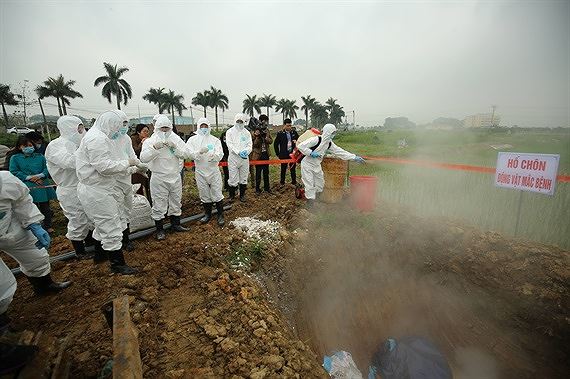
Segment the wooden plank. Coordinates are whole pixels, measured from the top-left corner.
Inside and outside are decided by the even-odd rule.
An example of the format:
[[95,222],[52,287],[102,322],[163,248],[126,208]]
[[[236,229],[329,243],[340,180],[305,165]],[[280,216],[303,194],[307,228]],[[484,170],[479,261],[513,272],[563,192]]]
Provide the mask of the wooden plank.
[[71,361],[69,355],[69,353],[67,349],[69,340],[66,338],[62,341],[54,366],[54,368],[52,372],[51,379],[68,379],[70,373],[71,365]]
[[118,379],[142,379],[142,364],[140,356],[138,338],[138,332],[131,320],[129,310],[129,301],[127,296],[120,298],[114,299],[113,304],[113,351],[114,355],[113,366],[113,378]]
[[19,371],[18,379],[45,379],[49,378],[50,364],[54,354],[55,354],[55,350],[56,338],[46,335],[39,331],[35,335],[31,344],[39,347],[39,351],[32,361]]

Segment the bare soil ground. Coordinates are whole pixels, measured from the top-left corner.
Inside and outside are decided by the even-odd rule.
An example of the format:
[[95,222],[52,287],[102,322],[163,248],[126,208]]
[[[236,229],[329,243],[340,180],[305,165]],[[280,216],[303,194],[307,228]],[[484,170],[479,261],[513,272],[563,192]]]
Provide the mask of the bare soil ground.
[[[363,215],[352,211],[345,205],[320,206],[313,214],[306,212],[289,187],[258,197],[249,191],[249,201],[227,212],[227,221],[245,215],[282,223],[281,244],[265,246],[263,257],[255,263],[250,273],[231,270],[226,257],[242,243],[242,235],[227,225],[222,231],[212,222],[206,226],[193,224],[190,233],[170,234],[163,244],[150,237],[135,241],[136,250],[126,256],[129,263],[142,269],[142,274],[127,278],[110,274],[107,266],[79,260],[53,264],[54,278],[74,280],[73,286],[57,296],[36,298],[24,277],[18,277],[19,288],[10,310],[16,329],[40,330],[58,339],[69,337],[74,378],[95,378],[112,355],[112,336],[100,309],[106,302],[125,294],[130,296],[133,321],[138,329],[145,378],[327,377],[320,365],[322,355],[341,348],[350,351],[363,372],[374,349],[383,338],[416,334],[430,338],[448,355],[457,377],[562,378],[569,368],[569,252],[551,246],[514,241],[492,232],[484,232],[444,220],[423,220],[382,204],[374,214]],[[57,237],[50,254],[66,251],[70,248],[63,237]],[[184,205],[187,215],[200,212],[195,201]]]

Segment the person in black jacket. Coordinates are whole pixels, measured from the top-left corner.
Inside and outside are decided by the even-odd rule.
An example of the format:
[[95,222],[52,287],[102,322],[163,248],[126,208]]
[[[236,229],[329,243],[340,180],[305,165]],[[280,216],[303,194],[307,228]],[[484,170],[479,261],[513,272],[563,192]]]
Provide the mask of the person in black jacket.
[[[274,141],[274,150],[279,159],[290,159],[289,153],[291,154],[296,145],[296,142],[299,136],[297,132],[292,127],[291,119],[285,119],[284,122],[283,130],[278,132]],[[296,183],[296,164],[281,163],[280,185],[285,185],[285,177],[288,165],[290,168],[291,182],[294,186]]]
[[[223,156],[221,162],[225,162],[227,163],[229,152],[228,147],[226,141],[226,133],[228,129],[226,127],[226,131],[225,129],[220,136],[220,139],[224,155]],[[229,169],[227,165],[223,165],[225,166],[222,166],[223,174],[223,179],[224,185],[223,187],[225,191],[229,190],[228,180],[229,176]]]

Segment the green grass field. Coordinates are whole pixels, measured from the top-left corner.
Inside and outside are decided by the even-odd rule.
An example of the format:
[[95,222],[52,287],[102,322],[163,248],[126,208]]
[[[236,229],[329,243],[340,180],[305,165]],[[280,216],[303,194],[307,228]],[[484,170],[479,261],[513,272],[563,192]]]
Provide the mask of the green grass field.
[[[375,162],[364,165],[350,164],[350,175],[375,175],[379,177],[379,195],[383,201],[394,203],[404,206],[425,217],[444,217],[472,224],[486,230],[494,230],[509,234],[514,234],[519,195],[518,191],[494,187],[494,175],[439,169],[429,169],[408,165]],[[340,134],[335,141],[339,146],[361,155],[401,157],[414,159],[487,166],[494,168],[498,151],[508,151],[561,154],[559,174],[570,174],[570,130],[561,133],[547,132],[516,132],[485,130],[456,130],[452,131],[424,130],[419,131],[399,130],[390,132],[382,131],[353,132]],[[570,183],[558,183],[555,195],[551,196],[526,192],[522,194],[521,216],[518,236],[570,249]],[[397,141],[405,138],[409,147],[399,149]],[[490,145],[508,145],[513,147],[495,150]]]

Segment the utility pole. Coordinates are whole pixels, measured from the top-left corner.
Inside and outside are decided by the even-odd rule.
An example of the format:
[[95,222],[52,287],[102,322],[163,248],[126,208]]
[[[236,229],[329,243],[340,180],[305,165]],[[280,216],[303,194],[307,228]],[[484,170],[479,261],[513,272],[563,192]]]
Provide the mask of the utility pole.
[[495,127],[494,117],[495,115],[495,113],[497,106],[495,105],[490,106],[492,107],[492,112],[491,123],[491,127]]
[[27,84],[29,80],[24,80],[24,83],[22,92],[23,104],[24,122],[24,127],[27,127],[27,123],[26,108],[26,82]]
[[137,107],[138,105],[138,109],[139,123],[140,121],[141,115],[140,110],[140,106],[138,103]]
[[356,130],[355,114],[355,110],[352,111],[353,115],[353,125]]

